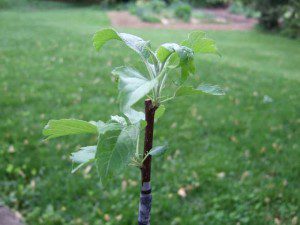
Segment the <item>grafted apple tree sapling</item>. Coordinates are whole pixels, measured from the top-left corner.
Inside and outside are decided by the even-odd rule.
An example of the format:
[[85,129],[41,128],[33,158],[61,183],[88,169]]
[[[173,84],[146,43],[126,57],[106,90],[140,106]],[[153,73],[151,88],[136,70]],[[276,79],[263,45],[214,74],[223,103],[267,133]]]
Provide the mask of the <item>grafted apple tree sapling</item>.
[[[141,189],[138,219],[138,225],[150,225],[151,195],[151,160],[152,156],[158,156],[163,154],[167,150],[167,145],[157,146],[153,147],[153,135],[154,123],[164,113],[165,109],[164,103],[180,96],[204,94],[224,95],[224,91],[217,86],[213,85],[201,84],[196,87],[185,85],[185,82],[190,76],[195,74],[194,55],[197,53],[206,53],[219,54],[214,41],[206,37],[205,33],[200,31],[196,31],[189,34],[187,38],[181,44],[171,43],[166,43],[159,46],[154,52],[151,48],[149,41],[145,41],[141,38],[130,34],[123,33],[119,33],[113,29],[104,29],[95,33],[93,43],[96,50],[100,50],[106,42],[113,40],[117,40],[123,43],[139,55],[146,68],[146,75],[133,68],[124,66],[115,68],[112,72],[118,82],[120,108],[122,115],[113,115],[107,122],[99,121],[85,121],[74,119],[49,120],[42,133],[50,139],[67,135],[84,134],[94,134],[98,136],[97,145],[84,147],[77,151],[71,154],[71,160],[78,165],[71,171],[75,173],[78,169],[92,163],[96,168],[102,182],[106,181],[113,175],[124,169],[124,167],[129,165],[137,167],[141,170]],[[144,99],[145,108],[144,113],[133,108],[135,104]],[[143,151],[140,149],[139,142],[142,130],[144,133],[144,146]]]

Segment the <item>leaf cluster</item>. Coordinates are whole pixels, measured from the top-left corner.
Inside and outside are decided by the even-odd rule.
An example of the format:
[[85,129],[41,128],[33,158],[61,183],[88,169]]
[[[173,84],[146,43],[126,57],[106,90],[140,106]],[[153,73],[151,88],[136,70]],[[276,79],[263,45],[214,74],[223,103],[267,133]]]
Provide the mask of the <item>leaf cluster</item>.
[[[103,181],[111,175],[121,170],[127,165],[131,165],[141,167],[142,163],[149,155],[154,156],[162,155],[166,151],[167,146],[157,146],[150,150],[145,157],[140,153],[139,144],[139,139],[141,131],[145,128],[146,124],[144,113],[134,109],[134,105],[140,100],[148,96],[152,101],[157,110],[155,117],[156,121],[164,114],[165,108],[161,103],[169,101],[177,97],[189,95],[202,94],[223,95],[224,91],[219,86],[202,84],[196,88],[184,85],[185,82],[190,76],[195,74],[194,56],[198,53],[204,53],[219,54],[214,41],[206,37],[205,33],[198,31],[190,33],[187,39],[180,44],[172,43],[165,43],[158,47],[155,51],[151,49],[150,41],[146,41],[139,37],[125,33],[119,33],[113,29],[103,29],[94,34],[93,43],[96,50],[100,50],[108,42],[112,40],[120,41],[139,55],[147,70],[147,74],[143,74],[133,68],[124,66],[116,68],[111,73],[117,77],[118,84],[120,109],[124,116],[111,116],[110,120],[106,122],[100,121],[93,121],[89,122],[85,121],[72,119],[50,120],[44,129],[43,134],[49,139],[68,135],[83,134],[94,134],[98,136],[98,140],[96,146],[91,146],[83,147],[78,151],[71,154],[71,160],[78,165],[71,171],[74,172],[86,165],[91,163],[95,165],[100,176]],[[179,71],[180,75],[177,83],[177,87],[172,96],[163,96],[170,73],[175,70]]]

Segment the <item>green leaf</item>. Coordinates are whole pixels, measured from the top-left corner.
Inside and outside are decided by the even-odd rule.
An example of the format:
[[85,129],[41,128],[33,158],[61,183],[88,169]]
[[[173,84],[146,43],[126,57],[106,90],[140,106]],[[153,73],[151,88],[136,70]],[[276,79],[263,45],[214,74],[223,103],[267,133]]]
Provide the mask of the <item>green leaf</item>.
[[[91,121],[91,123],[95,125],[96,126],[97,126],[99,134],[103,134],[108,131],[116,130],[120,130],[123,129],[124,126],[127,126],[123,124],[114,120],[111,120],[107,122],[106,123],[102,121],[98,121],[98,122]],[[114,117],[113,115],[113,119],[117,119]]]
[[194,52],[195,53],[208,53],[219,54],[219,53],[214,40],[207,38],[205,33],[201,31],[194,31],[196,32],[192,32],[188,35],[188,39],[182,42],[181,45],[191,48]]
[[198,86],[197,90],[199,90],[205,93],[213,95],[225,95],[225,93],[224,89],[223,89],[217,85],[205,84]]
[[152,156],[158,156],[163,155],[166,151],[168,147],[169,146],[166,145],[162,146],[158,146],[151,149],[148,154]]
[[165,62],[166,60],[171,54],[176,53],[177,53],[180,58],[180,61],[183,62],[189,59],[189,58],[193,58],[194,55],[192,50],[190,48],[176,44],[177,43],[165,43],[158,48],[156,52],[157,57],[161,62]]
[[125,110],[124,113],[127,117],[131,123],[132,124],[136,124],[145,119],[145,114],[142,112],[137,111],[132,108],[129,108]]
[[175,95],[176,97],[183,96],[198,94],[201,94],[202,92],[198,90],[191,86],[182,86],[180,87],[179,87],[175,93]]
[[147,122],[145,120],[141,120],[140,123],[140,128],[143,129],[147,126]]
[[165,111],[165,106],[164,105],[160,105],[158,109],[156,110],[155,115],[155,120],[158,120],[162,115],[163,117],[163,115]]
[[157,84],[157,79],[149,80],[142,75],[137,71],[131,68],[127,67],[118,67],[112,71],[112,74],[118,76],[119,78],[119,98],[122,110],[125,112],[129,111],[132,105],[133,105],[150,92]]
[[111,116],[111,121],[117,122],[118,123],[122,125],[123,126],[127,126],[127,123],[125,118],[117,115],[113,116]]
[[[189,47],[179,45],[175,43],[165,43],[158,48],[156,52],[157,58],[163,63],[170,57],[169,63],[168,67],[172,68],[179,67],[181,68],[181,83],[183,83],[188,77],[190,75],[195,73],[194,56],[192,49],[188,48]],[[172,54],[175,54],[179,57],[177,57]],[[175,64],[178,63],[177,65]]]
[[199,94],[203,94],[204,93],[214,95],[225,95],[225,91],[220,87],[216,85],[212,85],[206,84],[205,85],[201,85],[196,89],[191,86],[182,86],[179,88],[177,90],[175,94],[176,97],[183,96]]
[[50,120],[43,130],[43,135],[48,137],[46,139],[50,139],[62,136],[77,134],[83,134],[88,133],[93,134],[97,134],[98,132],[97,126],[89,122],[73,119],[62,119],[60,120]]
[[88,162],[93,159],[95,158],[96,150],[97,150],[97,146],[87,146],[85,147],[81,147],[79,151],[71,153],[71,160],[75,163],[84,163]]
[[156,50],[156,55],[159,60],[159,61],[164,62],[165,62],[168,57],[173,53],[177,51],[175,50],[180,48],[180,46],[178,44],[174,43],[166,43],[162,45]]
[[93,160],[83,163],[81,163],[74,168],[72,169],[71,173],[75,173],[76,172],[81,168],[84,166],[85,166],[92,162]]
[[124,33],[119,33],[113,29],[107,28],[109,29],[104,29],[97,32],[95,34],[93,38],[93,44],[96,50],[100,50],[104,44],[111,40],[116,40],[121,41],[125,44],[130,48],[136,52],[142,57],[146,59],[150,56],[149,50],[150,46],[149,42],[145,41],[141,38],[130,34]]
[[178,68],[178,67],[180,64],[180,56],[179,58],[178,54],[172,54],[169,59],[168,61],[167,68],[172,69]]
[[137,126],[131,125],[126,127],[121,131],[109,131],[102,135],[101,135],[98,143],[97,148],[96,158],[98,171],[100,175],[102,182],[111,174],[117,173],[123,169],[130,161],[135,152],[136,148],[137,139],[139,134],[139,130]]
[[71,173],[74,173],[84,166],[94,161],[96,152],[97,146],[88,146],[86,147],[81,147],[79,151],[71,153],[71,157],[70,157],[74,164],[75,163],[80,163],[76,167],[72,169]]
[[195,74],[195,69],[194,60],[192,59],[190,59],[185,62],[180,63],[181,67],[181,78],[180,82],[181,84],[185,82],[190,74]]

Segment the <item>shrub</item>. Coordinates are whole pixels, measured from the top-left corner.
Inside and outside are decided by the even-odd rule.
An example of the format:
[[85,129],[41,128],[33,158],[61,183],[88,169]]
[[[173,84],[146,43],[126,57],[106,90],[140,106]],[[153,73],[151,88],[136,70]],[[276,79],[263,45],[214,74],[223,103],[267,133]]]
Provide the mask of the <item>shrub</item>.
[[[190,4],[194,6],[198,6],[213,7],[223,7],[227,5],[230,1],[228,0],[183,0],[183,2]],[[167,3],[171,4],[175,2],[177,2],[177,0],[166,0]]]
[[227,0],[201,0],[203,1],[195,0],[191,0],[191,4],[195,5],[199,4],[198,5],[206,6],[217,7],[222,7],[227,5],[229,1]]
[[191,12],[192,10],[190,5],[185,3],[180,2],[175,4],[174,5],[174,13],[175,17],[176,17],[183,20],[183,21],[188,22],[190,21],[191,16]]
[[300,3],[297,3],[295,0],[294,3],[286,7],[286,9],[282,19],[282,33],[286,35],[287,36],[294,38],[299,38],[300,36],[300,17],[299,13],[300,7]]
[[230,5],[229,10],[230,12],[234,14],[240,14],[244,15],[249,18],[259,18],[260,14],[259,12],[250,7],[245,6],[245,5],[240,2],[234,2]]
[[157,17],[155,16],[150,13],[145,13],[143,14],[138,14],[139,18],[141,18],[142,21],[152,23],[159,23],[162,21]]
[[299,37],[300,18],[299,17],[300,5],[299,1],[293,0],[266,0],[262,1],[256,0],[243,0],[244,3],[253,7],[260,12],[259,23],[262,28],[266,30],[271,30],[276,31],[278,30],[287,35],[291,37]]
[[160,20],[157,15],[157,13],[158,15],[165,6],[166,8],[166,3],[160,0],[155,0],[153,1],[147,2],[141,1],[137,1],[136,4],[130,4],[129,6],[129,10],[132,14],[136,15],[143,21],[153,23],[158,23],[161,21]]
[[99,3],[103,4],[110,5],[121,3],[126,3],[131,1],[129,0],[55,0],[58,1],[64,2],[79,3],[88,4]]
[[258,9],[261,13],[261,15],[259,19],[259,22],[262,27],[269,30],[277,29],[279,26],[279,20],[282,9],[281,8],[282,4],[280,0],[278,1],[267,0],[259,3],[257,1],[256,5],[257,11]]
[[154,0],[149,2],[149,6],[152,10],[152,11],[156,13],[160,13],[166,6],[166,3],[164,1],[158,0]]
[[0,0],[0,10],[2,8],[6,8],[8,6],[9,2],[9,0]]
[[20,6],[28,4],[28,2],[34,1],[32,0],[0,0],[0,9],[13,7],[18,6]]

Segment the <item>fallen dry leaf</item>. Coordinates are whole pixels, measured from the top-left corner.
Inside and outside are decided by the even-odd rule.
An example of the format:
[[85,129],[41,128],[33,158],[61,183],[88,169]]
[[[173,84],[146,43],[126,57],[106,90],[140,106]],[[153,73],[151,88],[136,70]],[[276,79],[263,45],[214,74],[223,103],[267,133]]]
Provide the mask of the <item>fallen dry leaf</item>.
[[15,149],[13,145],[10,145],[8,149],[9,154],[10,153],[14,153],[15,151]]
[[104,215],[104,220],[106,221],[110,221],[110,216],[107,214]]
[[250,175],[249,171],[246,171],[242,174],[241,179],[242,181]]
[[221,179],[225,178],[226,174],[225,172],[219,172],[221,173],[217,173],[217,177],[220,179]]
[[276,225],[280,225],[281,223],[280,219],[279,218],[275,218],[274,221],[274,222]]
[[298,217],[296,216],[293,217],[291,223],[292,221],[292,225],[297,225],[298,221]]
[[23,142],[24,145],[28,145],[29,143],[28,139],[25,139]]
[[126,191],[125,190],[127,186],[127,181],[125,180],[123,180],[121,184],[122,188],[122,191]]
[[119,215],[116,216],[116,220],[119,221],[121,221],[123,217],[120,213]]
[[237,143],[238,141],[236,137],[235,136],[231,136],[230,139],[232,142]]
[[177,194],[183,198],[185,198],[187,195],[185,188],[181,187],[178,191]]
[[36,184],[35,180],[31,180],[30,185],[32,189],[35,189]]

